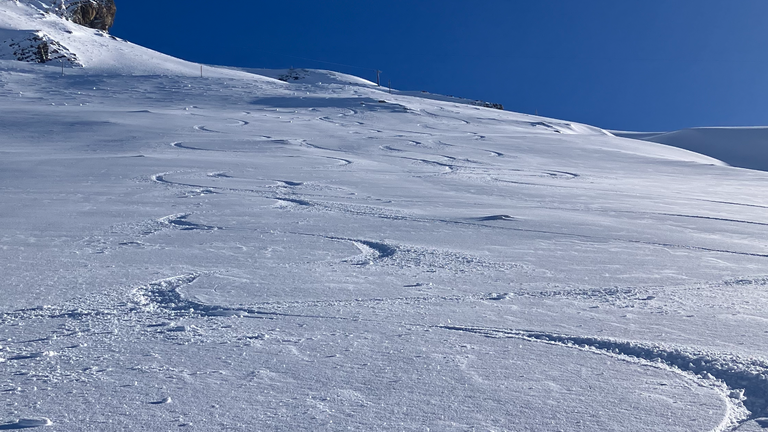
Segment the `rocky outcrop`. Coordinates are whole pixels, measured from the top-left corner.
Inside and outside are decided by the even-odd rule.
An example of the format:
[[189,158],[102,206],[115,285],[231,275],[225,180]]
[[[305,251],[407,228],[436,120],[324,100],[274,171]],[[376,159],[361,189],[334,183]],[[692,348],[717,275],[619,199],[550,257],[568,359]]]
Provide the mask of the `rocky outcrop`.
[[82,66],[76,55],[61,44],[42,31],[35,31],[31,32],[23,31],[16,31],[17,36],[2,42],[10,48],[13,59],[20,61],[35,63],[62,62],[73,67],[78,67]]
[[476,106],[495,109],[504,110],[504,106],[502,104],[498,103],[489,102],[481,100],[473,100],[457,97],[451,95],[443,96],[438,95],[434,95],[426,91],[422,90],[421,92],[423,97],[430,99],[444,100],[448,100],[471,105]]
[[116,13],[116,6],[113,0],[62,0],[61,8],[65,17],[80,25],[104,31],[108,31],[112,27]]
[[294,81],[298,81],[305,78],[309,75],[309,71],[305,69],[298,69],[290,68],[289,70],[282,74],[277,77],[278,80],[286,82]]
[[501,110],[505,110],[502,104],[477,100],[473,101],[472,105]]

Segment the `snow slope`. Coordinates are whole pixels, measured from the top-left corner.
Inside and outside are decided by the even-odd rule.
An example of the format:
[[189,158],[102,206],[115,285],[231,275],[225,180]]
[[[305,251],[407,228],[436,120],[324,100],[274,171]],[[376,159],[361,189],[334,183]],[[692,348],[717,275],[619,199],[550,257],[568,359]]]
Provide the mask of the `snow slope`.
[[[133,75],[161,75],[168,74],[186,76],[200,76],[200,65],[188,62],[155,52],[110,35],[105,32],[81,26],[62,18],[56,14],[42,1],[28,1],[0,0],[0,60],[17,60],[13,53],[19,49],[14,44],[32,48],[37,43],[30,39],[36,36],[55,41],[69,53],[73,54],[65,64],[68,70],[73,67],[86,67],[90,73]],[[243,77],[244,73],[218,68],[203,72],[212,77]],[[48,64],[60,66],[58,58]],[[265,77],[263,81],[272,81]]]
[[377,85],[367,80],[351,75],[332,71],[323,70],[301,69],[265,69],[243,68],[231,68],[234,69],[269,77],[275,79],[286,82],[307,84],[337,84],[348,85],[346,84],[373,87]]
[[59,65],[0,61],[0,337],[0,428],[45,427],[59,431],[189,430],[340,430],[721,431],[759,427],[768,405],[766,231],[767,173],[725,167],[710,157],[664,145],[616,137],[589,126],[383,90],[370,84],[322,71],[307,71],[312,80],[278,81],[279,71],[253,73],[208,67],[202,79],[191,64],[89,31],[66,33],[71,24],[6,0],[0,0],[4,29],[42,30],[77,54],[83,65],[61,72]]
[[757,170],[768,171],[768,127],[712,127],[710,128],[694,128],[665,133],[614,132],[616,135],[628,138],[641,139],[673,146],[712,156],[732,166]]

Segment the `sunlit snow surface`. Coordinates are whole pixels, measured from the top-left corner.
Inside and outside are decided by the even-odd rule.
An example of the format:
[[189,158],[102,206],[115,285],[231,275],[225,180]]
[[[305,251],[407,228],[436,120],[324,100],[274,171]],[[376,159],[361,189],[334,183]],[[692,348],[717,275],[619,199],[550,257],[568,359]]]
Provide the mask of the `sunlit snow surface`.
[[196,66],[175,60],[164,75],[125,76],[124,69],[69,69],[0,61],[0,430],[43,426],[64,431],[182,430],[627,431],[703,431],[758,427],[768,405],[768,290],[767,173],[725,167],[715,159],[662,145],[612,137],[597,128],[463,104],[383,91],[362,80],[316,71],[290,84],[243,72],[207,68],[202,79]]

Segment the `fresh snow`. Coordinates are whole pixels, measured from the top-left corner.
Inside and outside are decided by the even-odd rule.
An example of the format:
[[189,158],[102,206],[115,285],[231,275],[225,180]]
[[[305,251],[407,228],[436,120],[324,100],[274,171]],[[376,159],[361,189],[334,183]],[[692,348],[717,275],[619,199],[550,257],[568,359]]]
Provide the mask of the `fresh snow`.
[[[198,66],[78,27],[28,4],[0,0],[0,25],[6,31],[43,31],[80,58],[83,67],[0,60],[0,429],[46,427],[58,431],[184,430],[731,431],[759,428],[768,407],[768,173],[724,166],[718,159],[665,145],[617,137],[591,126],[473,106],[470,102],[435,95],[389,91],[364,80],[326,71],[250,71]],[[300,79],[278,80],[285,73],[302,73]]]

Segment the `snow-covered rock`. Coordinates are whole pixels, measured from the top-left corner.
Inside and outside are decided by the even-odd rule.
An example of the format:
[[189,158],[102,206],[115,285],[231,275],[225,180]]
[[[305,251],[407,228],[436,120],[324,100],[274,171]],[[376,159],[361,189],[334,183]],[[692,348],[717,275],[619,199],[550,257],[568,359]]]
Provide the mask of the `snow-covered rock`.
[[82,66],[76,55],[48,34],[43,31],[5,30],[0,29],[0,35],[3,39],[0,49],[0,57],[11,58],[19,61],[35,63],[44,63],[53,61],[58,62],[64,61],[70,66]]
[[[20,1],[0,0],[0,58],[35,63],[62,62],[71,67],[83,66],[76,52],[70,46],[78,47],[79,43],[71,40],[84,32],[66,24],[65,20],[106,33],[114,22],[116,7],[113,0],[24,0]],[[100,49],[93,53],[98,57]]]

